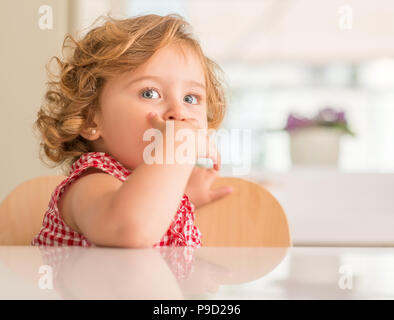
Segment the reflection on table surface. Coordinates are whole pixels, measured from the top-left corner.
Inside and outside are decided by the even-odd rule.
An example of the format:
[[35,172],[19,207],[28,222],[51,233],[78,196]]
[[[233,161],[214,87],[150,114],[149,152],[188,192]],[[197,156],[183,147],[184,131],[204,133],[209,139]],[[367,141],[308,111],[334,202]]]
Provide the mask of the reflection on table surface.
[[147,249],[56,247],[2,246],[0,250],[0,299],[252,299],[394,299],[394,248],[294,247],[290,248],[244,247],[204,247],[200,248],[180,247],[166,247]]

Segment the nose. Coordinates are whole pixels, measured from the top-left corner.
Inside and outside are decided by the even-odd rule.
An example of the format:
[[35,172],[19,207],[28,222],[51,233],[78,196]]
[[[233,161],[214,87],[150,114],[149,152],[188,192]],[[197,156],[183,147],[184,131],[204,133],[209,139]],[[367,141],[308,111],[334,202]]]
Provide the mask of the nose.
[[181,104],[174,102],[167,108],[167,109],[164,114],[163,117],[164,120],[175,120],[182,121],[186,119],[186,117],[183,106]]

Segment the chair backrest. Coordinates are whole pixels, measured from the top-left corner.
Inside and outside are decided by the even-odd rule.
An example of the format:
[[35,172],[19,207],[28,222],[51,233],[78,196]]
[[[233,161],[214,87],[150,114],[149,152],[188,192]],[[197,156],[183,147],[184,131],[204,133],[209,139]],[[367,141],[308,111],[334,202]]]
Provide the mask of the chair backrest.
[[48,205],[52,193],[56,187],[66,176],[41,176],[43,177],[34,178],[23,183],[16,187],[4,200],[0,205],[0,245],[29,245],[32,239],[40,230],[45,212]]
[[213,188],[230,185],[234,191],[229,195],[221,199],[204,206],[195,211],[195,221],[202,234],[202,246],[234,246],[253,247],[257,246],[272,247],[291,247],[292,245],[288,222],[284,211],[279,203],[272,194],[260,185],[243,179],[231,177],[218,177],[213,184]]
[[[214,183],[213,187],[218,187],[228,185],[232,186],[234,192],[226,197],[200,208],[196,212],[196,223],[203,235],[202,246],[277,246],[290,247],[291,243],[289,228],[286,216],[282,208],[273,195],[260,185],[243,179],[228,177],[218,177]],[[44,214],[49,202],[52,193],[57,186],[66,176],[43,176],[26,181],[14,189],[4,200],[0,205],[0,245],[29,245],[32,239],[40,230]]]

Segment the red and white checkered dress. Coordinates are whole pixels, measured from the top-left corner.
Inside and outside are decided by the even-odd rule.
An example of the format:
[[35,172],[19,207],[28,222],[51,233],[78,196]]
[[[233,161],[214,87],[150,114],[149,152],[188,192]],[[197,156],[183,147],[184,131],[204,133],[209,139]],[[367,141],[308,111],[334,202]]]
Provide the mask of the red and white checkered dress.
[[[66,224],[60,216],[57,204],[61,196],[64,192],[67,186],[80,177],[82,172],[91,167],[98,168],[124,182],[132,172],[108,154],[103,152],[92,152],[84,154],[76,161],[72,165],[68,177],[59,184],[53,192],[47,209],[45,213],[42,226],[40,231],[32,240],[31,245],[40,246],[78,246],[89,247],[94,246],[84,235],[75,231]],[[168,230],[158,242],[153,245],[153,247],[168,246],[180,246],[201,247],[201,234],[194,222],[194,206],[190,201],[187,195],[183,194],[180,205]]]

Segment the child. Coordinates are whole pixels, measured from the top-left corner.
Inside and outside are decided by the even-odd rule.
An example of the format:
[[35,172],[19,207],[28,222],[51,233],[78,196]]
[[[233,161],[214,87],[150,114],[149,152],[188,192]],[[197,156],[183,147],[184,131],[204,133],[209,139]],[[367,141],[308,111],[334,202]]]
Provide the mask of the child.
[[119,20],[108,18],[103,25],[92,29],[81,41],[75,41],[71,35],[66,36],[63,48],[68,48],[67,40],[73,44],[70,58],[62,60],[54,57],[61,69],[58,79],[49,82],[45,105],[38,113],[36,124],[42,136],[42,148],[46,156],[57,165],[63,165],[65,170],[69,170],[68,176],[53,192],[40,232],[32,240],[32,245],[47,245],[108,246],[140,248],[162,246],[186,246],[197,247],[201,245],[201,233],[194,224],[194,209],[222,197],[231,192],[231,188],[210,189],[220,167],[220,159],[213,145],[201,154],[201,145],[196,145],[196,158],[202,155],[213,160],[214,169],[197,168],[193,163],[172,163],[165,157],[163,163],[147,164],[143,157],[145,147],[152,142],[143,140],[144,132],[153,127],[163,134],[163,149],[173,144],[175,149],[182,143],[167,137],[168,123],[172,122],[175,133],[183,129],[195,133],[200,129],[217,128],[223,119],[226,103],[222,85],[214,72],[221,70],[215,63],[204,55],[198,43],[187,30],[188,24],[181,16],[173,14],[168,16],[148,15]]

